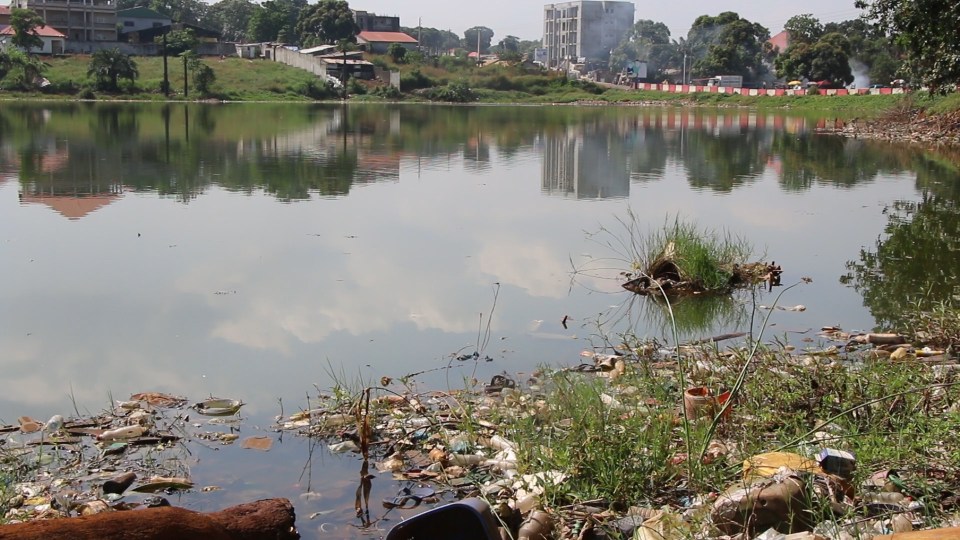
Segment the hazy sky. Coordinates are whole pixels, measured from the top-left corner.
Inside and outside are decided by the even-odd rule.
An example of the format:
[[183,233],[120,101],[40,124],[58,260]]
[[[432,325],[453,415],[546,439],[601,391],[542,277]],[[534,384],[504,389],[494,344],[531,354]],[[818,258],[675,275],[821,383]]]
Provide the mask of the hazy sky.
[[[464,30],[474,26],[485,26],[494,30],[494,44],[507,35],[513,35],[525,40],[541,39],[543,8],[548,2],[533,0],[492,0],[478,1],[404,0],[348,0],[352,9],[366,10],[381,15],[400,16],[402,26],[416,27],[421,17],[423,26],[452,31],[462,37]],[[753,22],[759,22],[768,28],[772,35],[780,31],[787,19],[796,14],[811,13],[823,23],[856,18],[861,12],[853,6],[853,0],[806,0],[802,2],[758,2],[754,0],[728,0],[705,2],[701,0],[663,0],[651,2],[636,2],[636,20],[647,19],[665,23],[670,30],[672,38],[685,37],[694,19],[701,15],[716,15],[725,11],[732,11]]]

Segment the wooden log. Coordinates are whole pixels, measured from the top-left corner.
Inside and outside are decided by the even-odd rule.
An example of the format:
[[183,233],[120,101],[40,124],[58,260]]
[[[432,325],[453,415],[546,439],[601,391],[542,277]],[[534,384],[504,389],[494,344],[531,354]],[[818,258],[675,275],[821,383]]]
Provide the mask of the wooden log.
[[89,516],[37,521],[0,526],[0,540],[45,540],[53,538],[68,538],[74,540],[186,540],[193,539],[216,540],[293,540],[301,538],[295,527],[295,511],[289,500],[280,498],[262,500],[230,507],[217,512],[203,513],[177,507],[164,507],[135,510],[106,512]]

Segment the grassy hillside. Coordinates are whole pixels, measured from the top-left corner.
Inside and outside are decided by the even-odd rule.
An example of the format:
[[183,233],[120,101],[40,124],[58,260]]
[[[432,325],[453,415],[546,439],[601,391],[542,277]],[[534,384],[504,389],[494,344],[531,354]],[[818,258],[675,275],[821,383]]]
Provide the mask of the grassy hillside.
[[[903,96],[807,96],[757,97],[717,94],[679,94],[606,88],[587,82],[566,80],[561,74],[545,72],[530,66],[491,65],[478,67],[468,60],[452,57],[430,59],[417,63],[399,64],[384,55],[370,55],[366,58],[381,67],[401,72],[401,93],[385,86],[362,81],[352,81],[348,86],[351,101],[438,101],[504,103],[653,103],[682,106],[691,105],[725,107],[778,108],[826,112],[839,115],[870,116],[904,106]],[[340,99],[339,93],[323,84],[309,72],[271,61],[208,57],[203,61],[213,69],[216,79],[208,96],[199,96],[190,88],[187,99],[211,98],[235,101],[303,101]],[[0,98],[97,99],[124,99],[165,100],[159,90],[163,75],[163,63],[160,57],[135,57],[140,76],[133,84],[125,83],[121,94],[111,94],[95,91],[92,79],[87,77],[90,55],[76,55],[47,58],[45,75],[52,83],[42,91],[31,93],[0,91]],[[960,109],[960,95],[942,97],[913,97],[908,102],[938,113]],[[173,99],[183,99],[183,65],[180,58],[169,58],[168,69]]]
[[[227,100],[250,101],[307,101],[316,98],[328,97],[318,90],[321,86],[315,76],[306,71],[275,62],[247,60],[234,57],[223,59],[205,57],[204,62],[212,68],[216,76],[212,91],[213,97]],[[89,55],[74,55],[46,59],[47,69],[44,74],[51,84],[43,93],[17,93],[16,96],[75,97],[85,88],[93,89],[93,80],[86,75],[91,60]],[[94,91],[97,98],[110,99],[137,99],[160,100],[165,99],[160,90],[163,77],[163,61],[161,57],[134,57],[140,75],[133,86],[123,81],[123,93],[114,95]],[[171,87],[171,99],[183,99],[184,83],[183,64],[181,58],[168,58],[168,77]],[[201,97],[192,92],[192,81],[188,87],[188,98],[197,99]]]

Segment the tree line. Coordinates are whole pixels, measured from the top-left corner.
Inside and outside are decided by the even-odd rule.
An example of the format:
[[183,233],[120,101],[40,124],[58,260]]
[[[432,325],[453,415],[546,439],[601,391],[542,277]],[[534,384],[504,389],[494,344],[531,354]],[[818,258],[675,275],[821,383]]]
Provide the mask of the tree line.
[[[665,23],[645,19],[636,22],[624,40],[611,52],[608,68],[618,72],[636,60],[647,61],[650,80],[700,79],[722,74],[737,75],[756,85],[776,79],[822,81],[834,86],[849,85],[858,73],[885,84],[900,78],[941,91],[955,88],[960,70],[960,4],[931,0],[856,0],[854,5],[863,10],[862,18],[824,24],[810,14],[797,14],[784,24],[791,40],[784,51],[770,45],[770,30],[733,12],[698,16],[685,36],[673,39]],[[336,44],[351,40],[359,31],[347,0],[321,0],[313,5],[304,0],[223,0],[209,5],[201,0],[118,0],[117,8],[148,7],[180,22],[218,30],[225,40],[241,42],[281,42],[307,47],[320,44]],[[452,49],[499,54],[503,60],[520,60],[540,45],[538,40],[527,41],[508,35],[494,44],[495,30],[477,25],[464,31],[462,38],[450,30],[420,27],[400,27],[402,31],[420,40],[420,55],[437,55]],[[36,26],[40,16],[14,10],[15,45],[24,46],[39,38],[21,30]],[[176,50],[190,50],[192,37],[187,30],[169,35],[169,46]],[[10,52],[0,59],[0,70],[11,68]]]
[[784,29],[789,35],[788,46],[782,51],[770,42],[770,31],[761,25],[750,21],[733,12],[725,12],[715,16],[704,15],[697,18],[686,36],[673,40],[665,24],[649,20],[639,20],[611,56],[611,68],[619,72],[632,60],[648,61],[648,77],[658,81],[662,79],[678,80],[685,76],[687,81],[725,74],[744,76],[744,80],[759,85],[776,79],[790,80],[825,81],[831,86],[845,86],[853,82],[856,74],[887,84],[903,74],[905,52],[896,39],[878,25],[862,18],[835,23],[823,24],[809,13],[793,16],[786,23]]

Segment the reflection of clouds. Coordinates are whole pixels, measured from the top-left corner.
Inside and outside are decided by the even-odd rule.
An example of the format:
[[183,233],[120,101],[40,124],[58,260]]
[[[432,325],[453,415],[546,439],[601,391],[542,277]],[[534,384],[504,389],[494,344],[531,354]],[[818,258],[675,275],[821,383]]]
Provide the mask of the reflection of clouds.
[[[179,393],[193,389],[194,385],[184,370],[178,369],[174,363],[160,360],[154,355],[155,348],[138,341],[133,343],[100,335],[90,336],[81,323],[70,324],[53,316],[47,322],[46,326],[19,338],[9,337],[4,340],[3,383],[3,396],[0,402],[0,410],[14,414],[33,414],[37,408],[55,411],[65,415],[73,414],[72,410],[63,410],[64,404],[73,400],[83,414],[87,409],[93,413],[108,407],[111,392],[115,399],[124,399],[131,393],[144,390],[161,390]],[[69,330],[51,335],[49,328],[76,328],[76,335]],[[84,322],[93,326],[100,326],[97,318],[93,317]],[[148,384],[149,388],[130,388],[130,384]],[[44,303],[42,299],[33,297],[24,301]],[[144,345],[138,349],[130,348],[138,345]]]
[[568,288],[562,279],[569,271],[569,264],[566,254],[554,251],[551,247],[530,237],[524,238],[514,235],[507,237],[499,237],[495,239],[487,237],[478,257],[480,269],[497,278],[501,283],[516,286],[532,296],[540,297],[561,298],[567,295]]

